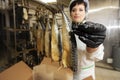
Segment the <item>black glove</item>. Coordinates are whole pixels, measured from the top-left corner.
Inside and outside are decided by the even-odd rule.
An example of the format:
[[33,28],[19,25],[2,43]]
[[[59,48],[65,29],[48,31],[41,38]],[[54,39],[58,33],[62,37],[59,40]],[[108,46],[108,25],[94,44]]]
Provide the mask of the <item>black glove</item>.
[[99,45],[103,43],[106,36],[106,27],[101,24],[90,22],[86,22],[83,24],[77,25],[77,27],[74,27],[74,25],[72,26],[73,30],[74,33],[79,36],[79,39],[84,42],[87,46],[88,47],[95,48],[99,46]]

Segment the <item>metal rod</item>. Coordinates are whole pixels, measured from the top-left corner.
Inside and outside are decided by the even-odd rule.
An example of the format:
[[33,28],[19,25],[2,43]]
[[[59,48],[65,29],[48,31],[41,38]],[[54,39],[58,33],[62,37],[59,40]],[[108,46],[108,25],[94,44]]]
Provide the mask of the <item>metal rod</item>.
[[[13,13],[14,25],[14,29],[16,29],[16,19],[15,6],[15,0],[13,0]],[[16,31],[14,33],[15,46],[15,47],[14,47],[16,51]]]

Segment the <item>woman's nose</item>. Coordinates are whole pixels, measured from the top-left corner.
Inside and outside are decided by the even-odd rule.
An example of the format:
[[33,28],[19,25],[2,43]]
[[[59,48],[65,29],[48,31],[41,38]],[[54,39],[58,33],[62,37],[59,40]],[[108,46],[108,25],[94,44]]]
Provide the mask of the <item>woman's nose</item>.
[[77,10],[76,9],[75,14],[79,14],[79,11]]

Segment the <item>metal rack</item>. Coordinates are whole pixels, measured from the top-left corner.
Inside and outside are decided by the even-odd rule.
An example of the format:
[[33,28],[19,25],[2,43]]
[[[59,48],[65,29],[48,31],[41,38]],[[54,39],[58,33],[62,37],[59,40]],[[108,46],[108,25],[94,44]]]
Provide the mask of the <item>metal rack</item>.
[[[34,40],[28,40],[20,38],[18,33],[27,33],[25,32],[29,33],[29,37],[31,38],[31,34],[34,35],[34,33],[30,33],[33,31],[33,27],[31,30],[30,22],[30,18],[34,16],[32,15],[28,13],[28,17],[28,20],[22,20],[25,22],[22,24],[27,24],[28,26],[27,28],[23,28],[23,26],[26,26],[24,25],[19,25],[18,26],[16,17],[20,15],[17,15],[16,12],[16,4],[18,4],[20,8],[21,7],[26,8],[27,10],[27,12],[29,12],[29,10],[35,10],[33,11],[38,12],[39,15],[45,15],[46,13],[50,13],[50,15],[54,14],[59,12],[59,9],[57,9],[56,5],[51,5],[51,4],[49,5],[42,2],[39,2],[35,0],[2,0],[6,2],[8,1],[12,1],[11,4],[7,5],[9,6],[3,9],[0,8],[0,12],[2,12],[5,16],[5,25],[3,29],[4,31],[4,43],[7,49],[10,60],[12,58],[20,57],[18,58],[21,59],[21,52],[22,54],[23,60],[26,61],[27,61],[28,57],[32,58],[31,57],[29,54],[31,54],[32,51],[36,53],[37,54],[37,58],[40,59],[40,55],[38,54],[38,50],[36,46],[37,42],[34,38]],[[10,18],[11,13],[9,11],[11,10],[12,12],[12,19],[13,17],[12,27],[11,24],[11,16]],[[29,44],[30,42],[30,47],[28,46],[27,48],[27,43]],[[33,5],[35,6],[31,6],[31,4]],[[24,34],[23,38],[25,36]],[[33,15],[35,16],[36,14]],[[26,36],[28,37],[27,34]],[[22,28],[20,27],[22,26]],[[19,36],[19,40],[18,38]],[[22,48],[21,46],[22,44]],[[39,63],[39,60],[38,61]]]

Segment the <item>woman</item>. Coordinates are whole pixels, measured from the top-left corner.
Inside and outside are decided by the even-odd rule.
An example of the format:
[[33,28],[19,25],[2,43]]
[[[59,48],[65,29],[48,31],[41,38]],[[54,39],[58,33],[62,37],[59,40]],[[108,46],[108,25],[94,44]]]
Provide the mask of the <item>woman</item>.
[[78,57],[79,58],[78,61],[78,69],[77,73],[74,73],[74,80],[95,80],[95,61],[98,61],[103,59],[104,52],[104,48],[103,44],[102,44],[105,38],[106,28],[101,24],[96,23],[88,21],[86,21],[86,15],[88,11],[89,4],[88,0],[72,0],[69,5],[71,20],[72,18],[72,27],[73,31],[75,34],[77,43],[78,53],[79,54]]

